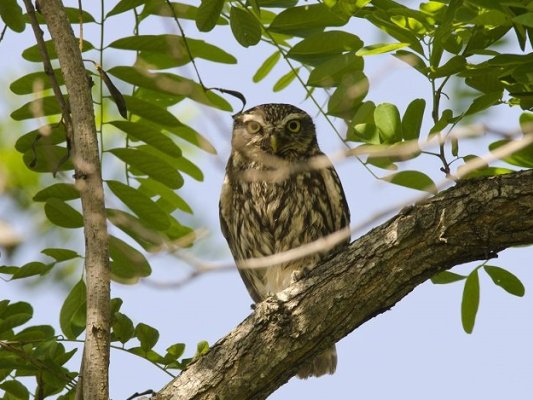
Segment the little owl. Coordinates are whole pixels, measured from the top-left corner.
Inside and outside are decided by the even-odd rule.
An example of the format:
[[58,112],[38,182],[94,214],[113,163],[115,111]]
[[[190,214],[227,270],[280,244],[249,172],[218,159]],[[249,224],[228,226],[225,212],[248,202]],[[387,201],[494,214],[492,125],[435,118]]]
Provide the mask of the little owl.
[[[228,161],[220,201],[220,219],[222,231],[228,243],[242,278],[253,300],[257,302],[288,287],[295,277],[314,267],[330,251],[312,254],[300,259],[263,268],[246,268],[242,265],[245,260],[273,255],[293,249],[345,228],[349,225],[350,215],[344,192],[337,174],[331,165],[319,169],[310,167],[309,160],[317,156],[324,156],[318,145],[313,121],[307,113],[296,107],[288,104],[265,104],[257,106],[235,116],[230,157]],[[335,373],[337,359],[335,345],[302,365],[297,375],[301,378]]]

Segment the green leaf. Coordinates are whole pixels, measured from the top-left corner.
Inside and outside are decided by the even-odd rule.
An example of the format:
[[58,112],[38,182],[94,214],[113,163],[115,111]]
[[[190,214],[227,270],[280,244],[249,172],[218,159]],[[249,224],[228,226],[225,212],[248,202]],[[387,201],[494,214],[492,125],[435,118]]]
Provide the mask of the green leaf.
[[392,170],[396,170],[399,168],[394,164],[394,160],[390,157],[384,156],[375,156],[369,155],[367,159],[366,163],[376,166],[383,169]]
[[8,394],[12,396],[5,396],[4,399],[8,399],[27,400],[29,399],[29,392],[27,388],[20,382],[16,380],[4,380],[0,385],[0,389],[4,390],[5,394]]
[[451,143],[451,150],[452,156],[457,157],[459,153],[459,141],[457,137],[458,136],[452,135],[450,139]]
[[[512,165],[528,168],[533,168],[533,144],[528,145],[516,151],[512,154],[503,158],[502,160]],[[489,150],[493,151],[507,144],[511,143],[511,140],[500,140],[489,145]]]
[[56,183],[43,189],[36,194],[32,199],[37,202],[41,202],[46,201],[51,198],[55,198],[66,201],[71,200],[77,199],[81,196],[78,190],[73,184],[60,183]]
[[160,35],[140,35],[124,37],[114,41],[108,46],[118,49],[129,50],[141,52],[139,58],[150,64],[154,65],[158,68],[164,69],[183,65],[191,61],[187,49],[187,45],[194,57],[220,63],[235,64],[237,61],[235,57],[218,47],[204,41],[187,37],[187,44],[181,36],[168,34],[162,34]]
[[133,113],[146,119],[165,126],[181,126],[183,125],[174,115],[164,108],[151,102],[132,96],[124,95],[128,110]]
[[369,81],[362,71],[354,71],[354,73],[346,77],[330,98],[328,102],[328,114],[349,120],[359,107],[368,92],[369,86]]
[[432,78],[439,78],[453,75],[463,71],[466,67],[466,58],[463,56],[454,56],[443,65],[429,72],[429,76]]
[[315,64],[330,59],[331,55],[341,54],[350,51],[358,50],[363,44],[360,38],[350,33],[342,31],[333,30],[330,31],[315,33],[304,39],[292,47],[287,54],[287,56],[304,63]]
[[169,228],[170,226],[169,216],[156,204],[147,196],[138,190],[128,186],[120,182],[111,180],[112,181],[107,181],[107,185],[114,194],[140,218],[143,224],[158,230],[164,230]]
[[401,43],[409,43],[409,47],[419,54],[424,55],[424,49],[421,44],[419,37],[409,30],[398,25],[390,20],[390,17],[378,12],[369,11],[361,15],[382,31],[388,34]]
[[287,8],[292,7],[296,5],[298,1],[296,0],[257,0],[257,4],[262,8],[270,8],[268,7],[277,8]]
[[356,142],[362,142],[375,145],[381,144],[381,139],[377,127],[372,123],[363,123],[354,125],[352,130],[349,133],[347,137],[348,140]]
[[403,50],[399,50],[393,55],[398,59],[406,63],[425,76],[428,69],[424,61],[421,57],[414,53],[409,51]]
[[[18,95],[33,94],[38,90],[39,92],[43,90],[50,89],[51,85],[50,80],[47,74],[43,71],[39,71],[37,72],[29,73],[11,83],[10,86],[10,90],[14,93]],[[60,69],[54,69],[53,72],[60,86],[64,84],[62,74]]]
[[408,170],[392,174],[382,178],[384,180],[391,183],[402,186],[431,193],[437,193],[437,188],[433,181],[425,174],[419,171],[412,170]]
[[374,123],[374,112],[376,107],[374,101],[365,101],[358,107],[350,122],[354,125],[365,123]]
[[484,268],[487,273],[496,285],[499,286],[509,293],[519,297],[523,297],[525,293],[525,288],[520,279],[510,272],[500,267],[488,265],[485,265]]
[[170,228],[165,231],[166,235],[170,241],[175,241],[179,239],[186,239],[179,242],[182,247],[187,247],[191,246],[196,238],[196,236],[192,228],[185,226],[181,224],[174,218],[170,215],[171,224]]
[[[198,13],[198,7],[187,4],[175,2],[170,2],[172,9],[169,8],[169,4],[164,0],[150,0],[145,6],[141,14],[143,18],[146,16],[151,14],[163,17],[167,17],[192,20],[196,20]],[[216,24],[219,25],[228,25],[227,20],[222,16],[217,19]]]
[[357,55],[362,57],[365,56],[376,55],[385,53],[400,49],[409,45],[409,43],[378,43],[372,45],[366,46],[357,51]]
[[529,12],[517,16],[513,18],[513,22],[526,26],[530,28],[533,28],[533,12]]
[[525,112],[520,115],[519,119],[520,127],[523,133],[525,134],[529,134],[533,133],[533,113],[527,112]]
[[187,174],[193,178],[198,181],[203,181],[204,177],[202,171],[193,163],[184,157],[183,156],[177,157],[171,157],[166,154],[162,154],[157,150],[151,147],[147,146],[139,146],[139,150],[149,153],[160,160],[164,161],[170,165],[174,168],[183,172]]
[[[497,167],[483,167],[470,172],[460,178],[463,179],[468,179],[481,177],[494,176],[506,174],[511,173],[516,171],[505,168]],[[462,166],[458,168],[460,172],[460,169],[465,166]]]
[[20,6],[18,5],[16,0],[2,0],[0,3],[0,16],[6,25],[12,30],[18,33],[24,32],[25,27],[25,22],[22,10]]
[[112,68],[107,72],[120,79],[133,85],[175,96],[185,96],[197,102],[218,108],[224,111],[232,111],[231,105],[224,99],[211,91],[206,91],[197,83],[189,79],[170,73],[153,73],[134,67],[118,66]]
[[53,264],[45,264],[41,262],[30,262],[20,267],[12,276],[12,279],[19,279],[37,275],[43,275],[49,271],[53,266]]
[[111,274],[113,279],[118,282],[131,284],[138,282],[140,278],[149,276],[151,273],[151,267],[143,254],[133,247],[113,235],[109,235],[109,252],[112,260],[111,267]]
[[402,119],[402,138],[407,141],[410,140],[415,140],[419,139],[426,103],[424,99],[418,98],[420,99],[414,99],[408,106],[406,110]]
[[176,359],[182,356],[184,352],[185,348],[185,344],[183,343],[177,343],[170,346],[165,350]]
[[55,145],[66,141],[66,134],[63,124],[59,123],[60,124],[49,125],[45,125],[23,135],[16,141],[15,146],[16,150],[22,153],[24,153],[30,150],[34,147]]
[[453,112],[449,109],[445,109],[442,113],[439,119],[435,124],[430,130],[430,135],[440,132],[442,132],[446,126],[450,123],[453,118]]
[[295,71],[291,69],[291,70],[278,79],[278,81],[274,84],[273,89],[274,92],[278,92],[284,89],[290,85],[294,80],[296,77],[299,70],[299,68]]
[[[69,22],[72,24],[80,24],[80,9],[77,7],[64,7],[65,13]],[[88,12],[82,9],[81,14],[81,19],[83,23],[91,23],[95,22],[94,17]],[[46,24],[44,17],[40,13],[36,13],[38,23],[42,25]]]
[[81,257],[78,253],[74,251],[69,249],[57,248],[48,248],[43,250],[40,252],[56,260],[56,262],[60,262],[69,260],[77,258],[81,258]]
[[[22,52],[22,57],[26,60],[32,62],[42,62],[41,54],[37,45],[32,46],[26,49]],[[50,60],[54,60],[58,58],[55,48],[53,40],[44,41]],[[94,47],[90,42],[83,40],[82,52],[85,52],[94,49]],[[79,38],[76,38],[76,42],[79,42]]]
[[[156,231],[141,220],[132,215],[121,210],[111,209],[106,209],[108,220],[114,225],[128,235],[146,250],[149,251],[155,251],[163,245],[164,236],[160,233]],[[167,211],[162,207],[160,207],[161,211]],[[167,218],[168,226],[170,223]],[[158,207],[159,203],[155,203]],[[150,220],[147,224],[150,225]]]
[[30,150],[24,153],[23,160],[27,167],[31,170],[37,172],[52,172],[72,170],[74,167],[71,161],[68,157],[67,148],[56,146],[36,146],[35,151]]
[[213,154],[217,154],[216,149],[212,146],[210,142],[199,133],[193,129],[188,126],[184,125],[177,127],[164,127],[167,131],[196,146],[207,152]]
[[57,198],[52,197],[46,200],[44,208],[47,218],[53,223],[58,226],[66,228],[78,228],[83,227],[83,217],[79,212],[63,201]]
[[377,106],[374,112],[374,120],[376,125],[379,130],[384,143],[389,143],[387,144],[395,143],[401,140],[402,134],[402,127],[400,114],[396,106],[390,103],[384,103]]
[[192,214],[193,212],[192,208],[187,204],[183,198],[179,196],[176,192],[170,189],[166,186],[152,179],[137,179],[141,184],[141,190],[148,193],[151,197],[158,196],[159,198],[156,202],[164,211],[171,213],[177,209]]
[[49,116],[54,115],[61,114],[61,109],[55,97],[56,96],[47,96],[30,101],[11,113],[10,117],[17,121],[23,121],[21,120],[31,119],[43,116]]
[[135,122],[127,121],[111,121],[110,124],[128,134],[129,137],[135,141],[140,140],[166,154],[173,157],[181,157],[181,149],[175,144],[173,140],[160,131],[150,126],[139,121]]
[[280,59],[281,55],[279,51],[276,51],[270,56],[266,59],[256,72],[253,77],[253,82],[257,83],[265,78],[271,71]]
[[203,340],[197,343],[197,350],[195,356],[196,357],[197,357],[206,353],[209,349],[209,345],[207,341]]
[[15,335],[16,340],[21,341],[38,341],[52,338],[55,334],[54,328],[48,325],[35,325],[24,329]]
[[64,302],[60,312],[60,327],[67,339],[75,339],[82,333],[85,328],[86,312],[86,287],[84,281],[82,279],[74,285]]
[[478,272],[477,268],[470,273],[466,279],[463,292],[461,310],[462,326],[466,333],[472,333],[479,305],[480,293]]
[[107,150],[126,163],[143,173],[157,180],[171,188],[176,189],[180,188],[184,184],[183,176],[165,161],[147,152],[140,149],[128,148],[114,148],[114,149]]
[[135,328],[135,337],[139,340],[142,350],[146,352],[150,350],[154,347],[157,342],[159,338],[159,334],[158,330],[148,325],[143,323],[139,323]]
[[312,4],[287,8],[276,16],[268,28],[271,32],[284,33],[294,35],[307,35],[314,30],[322,29],[329,26],[344,26],[347,22],[349,17],[338,15],[323,4]]
[[120,14],[145,4],[147,0],[121,0],[106,14],[106,18],[110,17],[111,16]]
[[113,340],[117,340],[123,344],[130,340],[130,339],[134,337],[134,325],[130,318],[120,312],[116,312],[114,315],[112,325],[112,330]]
[[251,13],[244,9],[239,7],[231,7],[230,12],[230,26],[233,34],[238,43],[245,47],[253,46],[260,42],[261,36],[261,27],[258,21]]
[[437,284],[446,284],[455,282],[466,279],[467,277],[463,275],[458,274],[448,271],[442,271],[442,272],[435,274],[431,279],[432,283]]
[[348,75],[363,71],[364,62],[362,58],[352,53],[348,53],[332,57],[331,59],[320,64],[311,71],[307,83],[308,85],[318,87],[327,87],[338,86]]
[[9,300],[3,300],[2,303],[2,307],[0,307],[0,334],[5,332],[15,327],[20,326],[30,320],[33,315],[33,310],[30,304],[23,302],[18,302],[9,304]]
[[196,25],[199,31],[203,32],[207,32],[212,30],[215,26],[220,16],[225,0],[202,0],[197,12],[196,19]]

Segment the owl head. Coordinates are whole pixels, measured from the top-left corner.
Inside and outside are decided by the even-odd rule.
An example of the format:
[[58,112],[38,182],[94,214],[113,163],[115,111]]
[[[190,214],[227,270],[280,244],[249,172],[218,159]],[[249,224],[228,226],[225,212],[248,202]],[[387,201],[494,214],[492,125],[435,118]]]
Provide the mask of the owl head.
[[313,156],[319,151],[316,136],[314,123],[308,114],[295,106],[287,104],[263,104],[238,114],[234,118],[234,125],[232,141],[232,150],[241,156],[250,160],[259,159],[261,155],[274,156],[287,160],[302,160]]

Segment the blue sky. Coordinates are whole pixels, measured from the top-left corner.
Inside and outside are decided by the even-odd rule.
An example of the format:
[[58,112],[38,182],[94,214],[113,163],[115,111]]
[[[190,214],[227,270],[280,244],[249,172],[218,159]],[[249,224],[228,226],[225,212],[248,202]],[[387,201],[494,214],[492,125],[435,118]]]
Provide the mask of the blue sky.
[[[336,375],[303,381],[294,378],[269,397],[273,400],[301,399],[316,400],[325,398],[378,400],[392,398],[428,399],[502,398],[527,399],[533,391],[532,300],[527,290],[533,286],[533,272],[530,264],[532,248],[505,250],[492,264],[507,268],[517,275],[526,287],[526,295],[521,299],[508,295],[481,274],[481,304],[473,335],[463,333],[460,320],[461,283],[439,286],[425,282],[389,311],[369,321],[338,343],[339,362]],[[154,286],[154,282],[175,282],[188,273],[189,267],[172,257],[157,255],[150,259],[154,270],[150,284],[142,283],[134,286],[112,285],[113,296],[124,298],[123,311],[136,322],[145,322],[158,328],[161,336],[157,349],[162,350],[176,342],[187,343],[186,355],[193,353],[197,342],[204,339],[212,344],[227,333],[249,314],[251,301],[236,271],[205,274],[183,287],[166,289]],[[288,70],[282,61],[262,84],[253,84],[251,78],[261,63],[274,50],[265,45],[245,49],[236,44],[226,28],[217,28],[207,36],[197,33],[193,22],[183,22],[189,35],[218,45],[238,58],[238,64],[228,65],[200,62],[199,66],[205,85],[239,90],[247,97],[249,106],[270,102],[290,102],[306,110],[315,118],[320,143],[325,153],[333,153],[343,147],[311,101],[304,100],[304,91],[296,82],[280,93],[272,93],[271,89],[275,81]],[[229,153],[231,126],[231,115],[189,103],[176,109],[178,116],[210,139],[218,151],[217,157],[195,152],[192,157],[201,165],[205,176],[204,183],[188,179],[180,193],[196,211],[189,223],[208,229],[209,235],[192,251],[199,257],[231,262],[231,257],[218,226],[218,198],[223,176],[223,166]],[[375,213],[418,196],[417,192],[375,180],[356,160],[346,160],[336,166],[344,186],[352,214],[352,223],[362,222]],[[365,72],[370,80],[369,100],[395,103],[402,113],[413,98],[430,96],[430,84],[406,65],[388,55],[369,57],[365,60]],[[113,351],[111,365],[111,398],[123,399],[135,392],[150,389],[159,390],[170,378],[143,360],[119,351]],[[58,311],[67,293],[54,286],[29,287],[20,282],[0,282],[2,297],[33,302],[36,322],[57,325]],[[29,29],[22,35],[8,34],[0,46],[0,64],[4,77],[16,77],[23,71],[36,67],[18,57],[21,50],[31,44],[32,36]],[[480,117],[479,121],[503,129],[516,129],[519,111],[502,106]],[[385,40],[359,20],[349,26],[353,33],[360,35],[367,46]],[[443,178],[434,160],[421,160],[409,165],[423,170],[439,181]],[[154,20],[144,31],[175,31],[174,26],[168,22],[161,24]],[[38,258],[41,247],[26,246],[21,263]],[[484,153],[488,145],[481,141],[471,141],[465,145],[471,152]],[[109,25],[106,42],[124,34],[119,30],[122,24]],[[108,56],[105,67],[123,62],[123,53]],[[25,235],[32,238],[31,228],[23,223],[18,225]],[[454,270],[468,273],[476,264],[468,264]],[[183,67],[178,73],[191,75],[191,67]],[[5,119],[9,111],[0,106],[0,118]],[[0,220],[11,218],[0,210]],[[22,129],[8,134],[19,135],[27,131]],[[342,129],[342,123],[335,120],[335,125]],[[424,128],[429,128],[429,113]],[[86,36],[94,30],[87,26]],[[229,99],[237,108],[239,102]]]

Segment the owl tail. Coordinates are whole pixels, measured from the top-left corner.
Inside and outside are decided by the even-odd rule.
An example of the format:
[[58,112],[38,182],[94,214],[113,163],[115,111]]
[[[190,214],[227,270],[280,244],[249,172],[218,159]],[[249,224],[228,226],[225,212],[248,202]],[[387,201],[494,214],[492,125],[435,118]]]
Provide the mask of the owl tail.
[[302,379],[306,379],[313,376],[318,377],[327,374],[332,374],[335,372],[337,363],[337,355],[335,345],[332,346],[332,347],[319,354],[305,363],[301,369],[297,373],[298,378]]

